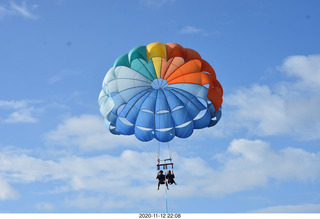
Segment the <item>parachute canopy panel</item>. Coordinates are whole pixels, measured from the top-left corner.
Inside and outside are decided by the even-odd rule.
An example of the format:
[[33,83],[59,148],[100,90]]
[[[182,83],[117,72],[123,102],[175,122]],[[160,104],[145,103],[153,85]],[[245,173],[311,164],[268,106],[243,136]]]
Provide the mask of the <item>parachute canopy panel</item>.
[[100,112],[109,124],[109,129],[112,134],[135,135],[140,141],[149,141],[155,138],[161,142],[166,142],[170,141],[175,137],[186,138],[192,135],[194,129],[200,129],[213,126],[217,124],[221,117],[221,110],[223,91],[222,87],[216,77],[216,74],[210,64],[201,58],[200,54],[194,50],[182,47],[181,45],[174,43],[163,44],[163,43],[156,42],[145,46],[139,46],[133,49],[128,53],[121,56],[115,61],[114,65],[106,74],[99,97]]

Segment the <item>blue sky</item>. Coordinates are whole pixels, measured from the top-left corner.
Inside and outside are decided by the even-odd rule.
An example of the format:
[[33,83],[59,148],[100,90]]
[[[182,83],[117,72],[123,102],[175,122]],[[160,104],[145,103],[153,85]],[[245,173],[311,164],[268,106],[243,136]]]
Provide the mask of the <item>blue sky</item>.
[[168,207],[170,212],[206,213],[229,212],[320,212],[320,57],[319,0],[214,0],[210,1],[156,0],[109,1],[61,0],[42,1],[0,0],[0,212],[164,212],[164,190],[156,191],[155,151],[152,143],[144,145],[131,138],[112,136],[104,126],[97,101],[104,76],[117,57],[140,45],[147,45],[153,42],[174,42],[196,50],[213,66],[224,89],[223,115],[219,124],[212,128],[199,131],[186,140],[174,140],[171,144],[174,155],[176,180],[179,185],[170,187],[168,194]]

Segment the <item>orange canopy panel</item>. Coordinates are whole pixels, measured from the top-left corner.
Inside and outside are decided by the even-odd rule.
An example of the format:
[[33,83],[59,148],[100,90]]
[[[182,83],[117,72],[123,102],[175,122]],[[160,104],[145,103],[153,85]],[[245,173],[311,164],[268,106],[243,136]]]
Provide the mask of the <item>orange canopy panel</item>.
[[193,73],[185,74],[183,75],[178,77],[171,80],[168,80],[168,84],[183,83],[190,83],[203,85],[205,84],[209,84],[212,80],[211,75],[208,74],[203,72],[197,72]]
[[168,60],[173,57],[180,57],[184,58],[185,54],[184,56],[184,49],[181,45],[174,43],[168,43],[167,45],[166,43],[167,57]]
[[223,90],[221,84],[216,80],[212,83],[211,83],[209,88],[207,96],[210,101],[211,101],[214,106],[216,110],[216,111],[221,107],[223,100],[222,95],[223,97]]
[[172,80],[185,74],[196,72],[200,72],[201,70],[201,61],[199,60],[192,60],[184,64],[177,69],[173,72],[170,75],[166,74],[164,79],[166,79],[168,81]]
[[206,61],[202,59],[202,67],[201,71],[204,71],[210,73],[213,78],[216,79],[216,74],[214,70],[210,64]]
[[184,59],[180,57],[173,57],[167,61],[163,59],[162,58],[161,73],[161,78],[167,78],[169,76],[181,66],[186,63],[185,62]]
[[186,62],[194,59],[201,60],[202,60],[202,59],[199,53],[192,49],[186,48],[185,49],[185,60]]

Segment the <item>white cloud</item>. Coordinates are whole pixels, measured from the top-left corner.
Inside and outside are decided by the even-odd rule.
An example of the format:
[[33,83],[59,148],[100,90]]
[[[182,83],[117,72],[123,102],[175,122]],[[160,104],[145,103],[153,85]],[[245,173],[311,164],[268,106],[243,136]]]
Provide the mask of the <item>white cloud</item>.
[[[142,200],[151,200],[161,194],[156,193],[156,184],[154,168],[155,161],[149,153],[140,153],[133,151],[126,150],[119,156],[104,155],[86,158],[76,156],[66,157],[60,159],[56,161],[39,159],[25,154],[20,154],[6,150],[0,153],[0,171],[8,182],[15,182],[16,184],[38,182],[46,183],[55,182],[56,188],[52,187],[48,194],[55,192],[61,192],[76,191],[83,195],[65,199],[65,204],[70,207],[87,208],[98,208],[102,209],[119,208],[127,206],[129,202],[128,198],[131,203],[134,199],[138,202]],[[114,198],[124,197],[124,200],[115,203]],[[94,197],[86,194],[87,190],[91,194],[102,194]],[[8,183],[5,184],[7,192],[10,187]],[[43,208],[47,206],[46,205],[37,206]],[[136,202],[135,206],[140,205]]]
[[8,101],[0,100],[0,110],[2,109],[3,111],[7,110],[11,111],[7,117],[0,120],[1,121],[5,123],[33,123],[37,122],[37,120],[33,115],[34,113],[42,111],[42,109],[40,108],[36,108],[32,106],[29,105],[36,102],[34,101],[29,101],[25,100],[17,101]]
[[255,134],[268,135],[282,134],[287,131],[288,127],[287,120],[286,105],[285,100],[281,96],[277,94],[272,92],[268,86],[255,85],[250,88],[245,88],[239,89],[233,94],[229,95],[225,97],[225,104],[232,107],[229,114],[228,122],[232,124],[230,126],[236,128],[247,128]]
[[30,110],[25,110],[18,112],[14,112],[10,114],[8,118],[5,120],[3,121],[6,123],[33,123],[37,122],[37,119],[31,116],[31,114]]
[[85,151],[100,150],[114,148],[121,145],[127,145],[134,144],[135,140],[134,140],[129,136],[119,136],[111,134],[104,124],[103,118],[98,116],[92,115],[80,115],[82,116],[68,118],[53,131],[50,132],[45,135],[48,143],[51,144],[70,147],[77,147],[81,150]]
[[31,10],[30,8],[26,3],[25,1],[22,1],[21,4],[18,4],[13,1],[10,1],[10,5],[6,6],[0,5],[0,19],[10,16],[20,16],[29,19],[37,19],[37,16],[32,13],[32,10],[37,8],[39,6],[35,4],[31,6]]
[[64,201],[66,206],[81,209],[94,209],[98,207],[101,207],[101,203],[103,202],[103,198],[100,196],[101,197],[93,196],[87,196],[84,194],[79,194],[75,197],[71,198],[66,198]]
[[183,27],[179,30],[180,31],[177,33],[183,34],[200,34],[204,36],[207,36],[220,34],[220,32],[218,31],[213,31],[209,32],[205,30],[198,28],[194,26],[187,25]]
[[319,64],[320,59],[318,55],[312,56],[294,56],[287,58],[280,68],[285,71],[289,75],[294,75],[299,76],[297,81],[293,82],[280,82],[274,86],[260,85],[254,85],[249,88],[240,88],[234,93],[224,97],[225,110],[223,121],[224,128],[230,132],[246,128],[251,134],[259,136],[267,136],[288,135],[297,137],[298,139],[309,140],[319,139],[320,127],[320,101],[318,81],[320,77]]
[[53,211],[54,209],[54,205],[50,203],[46,202],[41,202],[36,204],[36,209],[40,211]]
[[197,28],[193,26],[184,26],[179,32],[179,33],[184,34],[193,34],[198,33],[204,31],[201,29]]
[[0,174],[0,200],[17,199],[19,196],[18,192],[11,187],[1,176]]
[[311,180],[309,181],[319,180],[320,174],[320,153],[311,153],[299,148],[294,148],[288,147],[277,151],[271,148],[269,143],[259,140],[238,139],[231,142],[228,152],[231,156],[231,158],[226,158],[230,160],[225,163],[225,170],[229,170],[233,171],[235,165],[238,170],[242,169],[248,173],[257,172],[250,177],[256,177],[260,176],[265,179],[272,178],[280,180],[286,180],[293,179],[305,181]]
[[304,86],[320,86],[320,54],[315,54],[317,55],[301,56],[303,55],[297,56],[291,56],[286,58],[283,63],[278,69],[282,70],[291,76],[295,76],[299,78],[304,82],[307,84]]
[[124,208],[129,208],[136,205],[128,200],[115,200],[114,198],[110,197],[105,197],[103,194],[91,196],[83,193],[81,193],[74,196],[75,197],[65,198],[64,202],[66,206],[75,208],[80,209],[95,209],[108,210],[112,209],[112,210]]
[[251,212],[258,213],[320,213],[320,204],[303,204],[301,205],[290,205],[278,206],[274,206],[266,208],[260,209]]
[[27,104],[27,101],[8,101],[0,100],[0,108],[5,108],[12,109],[10,108],[17,109],[22,108],[27,106],[28,102]]
[[[135,208],[142,202],[151,202],[150,205],[156,205],[163,192],[156,192],[155,167],[156,161],[150,153],[125,150],[120,156],[103,155],[90,157],[68,156],[55,161],[36,158],[20,153],[6,151],[0,152],[0,171],[8,182],[23,183],[40,182],[44,183],[55,182],[50,192],[57,192],[78,191],[80,195],[65,198],[65,204],[70,207],[107,209],[122,208],[131,203]],[[281,182],[287,181],[320,182],[320,153],[312,153],[301,149],[289,147],[281,150],[275,150],[266,142],[259,140],[236,139],[232,141],[227,151],[216,156],[215,159],[219,161],[221,165],[213,167],[206,161],[199,157],[187,157],[178,156],[175,160],[176,165],[175,172],[178,186],[171,187],[170,194],[172,198],[195,197],[215,197],[266,186],[271,179]],[[12,188],[6,182],[5,187]]]
[[320,153],[311,153],[302,149],[292,148],[289,147],[282,150],[273,150],[268,143],[260,140],[237,139],[232,141],[227,151],[223,153],[216,155],[215,159],[221,162],[219,169],[213,169],[210,165],[200,158],[181,158],[175,161],[184,167],[179,169],[178,176],[189,182],[183,186],[186,188],[179,187],[181,193],[181,189],[187,191],[189,196],[221,196],[264,186],[272,179],[277,180],[281,182],[289,180],[306,181],[320,181]]
[[[23,1],[20,6],[12,1],[11,2],[11,6],[12,12],[29,19],[34,19],[38,18],[36,16],[32,14],[27,5],[26,2]],[[35,6],[36,5],[32,6],[35,7]]]

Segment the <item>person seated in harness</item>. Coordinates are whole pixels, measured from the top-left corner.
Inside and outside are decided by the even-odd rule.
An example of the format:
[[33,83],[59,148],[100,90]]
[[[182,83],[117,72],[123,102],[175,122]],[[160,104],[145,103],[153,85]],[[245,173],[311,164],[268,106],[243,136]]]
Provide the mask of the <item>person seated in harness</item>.
[[177,184],[174,179],[175,177],[174,173],[173,172],[171,173],[170,169],[166,175],[166,179],[167,179],[169,184],[172,185],[174,183],[176,186]]
[[163,171],[161,169],[157,175],[156,179],[158,179],[158,189],[159,191],[160,184],[166,184],[167,189],[169,190],[168,185],[165,179],[166,179],[164,173],[163,175]]

